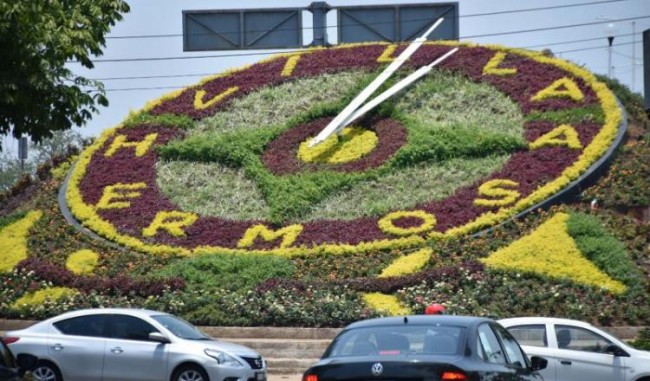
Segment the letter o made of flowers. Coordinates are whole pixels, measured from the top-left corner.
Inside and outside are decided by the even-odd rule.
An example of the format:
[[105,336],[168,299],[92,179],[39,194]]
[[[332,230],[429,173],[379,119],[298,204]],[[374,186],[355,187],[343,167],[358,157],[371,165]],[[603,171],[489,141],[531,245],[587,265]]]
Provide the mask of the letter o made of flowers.
[[[424,211],[418,210],[412,211],[401,211],[390,213],[379,220],[378,225],[381,230],[386,233],[401,236],[413,235],[429,231],[434,228],[437,222],[435,216]],[[394,222],[404,218],[416,218],[421,220],[421,224],[419,226],[409,227],[400,227],[395,225]]]

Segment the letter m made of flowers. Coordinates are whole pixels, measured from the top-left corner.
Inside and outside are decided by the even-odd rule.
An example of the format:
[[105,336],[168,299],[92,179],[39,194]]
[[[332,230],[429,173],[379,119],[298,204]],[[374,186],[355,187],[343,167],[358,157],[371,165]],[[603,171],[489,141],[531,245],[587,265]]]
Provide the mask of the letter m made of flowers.
[[243,237],[240,240],[237,245],[240,248],[247,248],[253,246],[258,238],[259,238],[266,242],[269,242],[277,240],[281,238],[280,248],[285,248],[291,246],[295,241],[303,229],[303,226],[298,224],[290,225],[276,231],[270,229],[263,225],[259,224],[251,227],[245,232]]

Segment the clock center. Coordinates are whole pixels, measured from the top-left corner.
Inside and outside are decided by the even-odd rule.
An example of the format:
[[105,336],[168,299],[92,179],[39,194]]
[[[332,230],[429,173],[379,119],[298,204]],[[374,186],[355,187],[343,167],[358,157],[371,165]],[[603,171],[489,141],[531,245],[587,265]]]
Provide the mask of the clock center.
[[373,131],[354,126],[343,128],[341,136],[333,135],[329,137],[319,145],[309,147],[311,137],[300,144],[298,151],[298,158],[302,161],[306,163],[337,164],[347,163],[355,161],[367,155],[375,149],[379,141],[377,134]]

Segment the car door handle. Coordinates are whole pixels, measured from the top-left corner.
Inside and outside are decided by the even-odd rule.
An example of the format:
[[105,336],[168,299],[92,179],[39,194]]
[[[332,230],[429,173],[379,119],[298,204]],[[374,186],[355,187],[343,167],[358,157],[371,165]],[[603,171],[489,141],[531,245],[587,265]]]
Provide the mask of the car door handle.
[[60,344],[58,343],[51,346],[51,348],[55,351],[60,351],[64,349],[64,347]]
[[572,365],[572,362],[568,360],[561,360],[560,363],[564,365]]
[[123,351],[120,347],[116,347],[109,350],[113,353],[119,354],[123,352]]

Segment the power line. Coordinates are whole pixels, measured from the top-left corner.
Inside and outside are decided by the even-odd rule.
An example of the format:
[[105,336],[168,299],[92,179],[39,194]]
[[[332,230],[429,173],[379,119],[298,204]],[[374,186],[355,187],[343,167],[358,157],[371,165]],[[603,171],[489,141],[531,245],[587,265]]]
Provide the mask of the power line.
[[[239,57],[255,55],[275,54],[278,52],[264,53],[257,52],[255,53],[238,53],[214,55],[188,56],[155,57],[147,58],[130,58],[108,59],[102,59],[94,60],[93,63],[105,63],[128,62],[152,61],[180,60],[214,58],[233,57]],[[598,22],[582,23],[551,27],[529,29],[523,30],[503,32],[492,33],[469,36],[461,36],[460,39],[467,39],[515,34],[564,29],[569,28],[596,25],[601,24],[608,21],[600,21]],[[630,18],[620,19],[617,21],[627,21],[641,19],[650,17],[650,15],[644,15]],[[308,49],[298,49],[294,50],[281,50],[282,52],[291,53],[304,52]],[[77,61],[70,61],[67,63],[74,63]],[[616,0],[620,2],[625,0]]]
[[[630,59],[637,59],[637,57],[632,57],[632,56],[627,54],[621,53],[615,50],[613,50],[614,54],[615,54],[622,57]],[[636,41],[635,44],[640,44],[643,42],[641,41]],[[619,44],[615,46],[618,46],[623,44]]]
[[[621,2],[630,0],[604,0],[602,1],[595,1],[587,3],[570,4],[554,6],[531,8],[492,12],[463,15],[458,16],[457,19],[466,18],[490,16],[526,12],[561,9],[582,6],[599,5],[603,4]],[[105,39],[132,39],[155,38],[160,38],[183,37],[183,34],[162,34],[158,35],[143,35],[121,36],[109,36]],[[306,30],[315,29],[315,27],[303,27],[299,29],[291,28],[282,28],[272,29],[275,31],[285,31]],[[240,31],[220,31],[219,33],[223,35],[238,35]],[[392,21],[369,23],[365,25],[379,25],[392,23]],[[251,30],[248,32],[269,32],[268,28],[263,30]],[[428,19],[419,19],[407,20],[410,22],[424,21]],[[338,28],[340,26],[328,26],[327,25],[326,29]],[[194,35],[213,35],[210,33],[197,34],[191,34]],[[602,21],[606,23],[611,21]]]
[[193,74],[183,74],[161,75],[138,76],[120,77],[93,78],[89,79],[92,80],[99,81],[122,80],[147,79],[173,78],[192,77],[204,77],[216,74],[214,73],[195,73]]
[[[591,38],[576,40],[572,40],[568,41],[558,42],[542,44],[532,45],[521,47],[521,48],[525,49],[529,49],[541,47],[561,45],[576,43],[603,40],[603,38],[601,37],[597,37],[595,38]],[[614,35],[615,38],[619,38],[628,37],[634,35],[631,33],[627,33],[629,34]]]
[[[139,76],[115,77],[95,78],[91,78],[91,80],[101,81],[122,80],[130,80],[153,79],[174,78],[197,77],[204,77],[216,74],[214,73],[190,73],[186,74],[153,75]],[[599,37],[597,38],[591,38],[558,42],[518,47],[524,49],[532,49],[534,48],[569,44],[594,41],[603,40]],[[617,38],[627,37],[632,35],[631,33],[614,36]],[[276,51],[271,53],[259,53],[254,55],[269,55],[276,54]],[[598,49],[595,47],[591,47],[587,49]],[[617,44],[614,46],[619,46],[623,44]],[[220,57],[224,57],[227,55],[219,56]],[[637,41],[637,43],[641,43],[641,41]]]
[[[605,47],[601,45],[602,46],[589,47],[585,48],[568,50],[563,51],[553,52],[556,54],[560,54],[576,52],[589,50],[602,49]],[[616,46],[623,46],[635,44],[633,42],[629,42],[627,43],[623,43],[615,45]]]
[[[121,88],[105,89],[106,92],[127,91],[133,91],[156,90],[169,90],[182,89],[188,86],[162,86],[160,87],[149,87],[127,88]],[[589,47],[585,48],[575,49],[553,52],[555,54],[562,54],[571,53],[590,50],[602,49],[604,46],[596,46],[594,47]],[[199,74],[193,74],[191,75],[181,75],[159,76],[148,76],[154,78],[180,77],[199,76]],[[125,77],[123,78],[112,78],[115,79],[138,79],[138,77]],[[622,46],[634,44],[631,42],[627,43],[623,43],[615,45],[617,46]],[[215,73],[211,73],[206,75],[211,75]]]
[[[497,36],[513,34],[535,32],[541,31],[556,30],[576,27],[589,26],[601,24],[611,22],[609,21],[597,21],[599,22],[594,22],[575,24],[560,26],[552,27],[538,28],[526,30],[517,31],[501,32],[479,35],[467,36],[461,36],[460,39],[467,39],[484,37],[491,36]],[[650,17],[650,15],[644,15],[646,16],[641,16],[616,20],[617,22],[628,21],[646,18]]]

